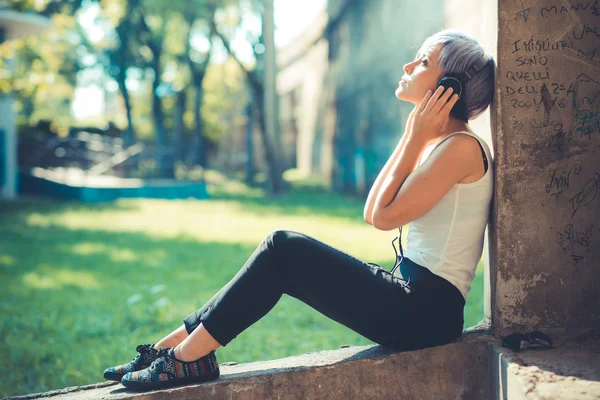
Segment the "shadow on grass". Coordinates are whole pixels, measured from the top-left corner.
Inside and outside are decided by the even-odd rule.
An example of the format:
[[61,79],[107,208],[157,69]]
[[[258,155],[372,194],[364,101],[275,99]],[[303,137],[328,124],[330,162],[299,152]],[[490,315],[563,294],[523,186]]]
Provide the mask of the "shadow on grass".
[[[138,232],[120,232],[86,229],[72,229],[61,225],[29,226],[26,221],[31,213],[61,213],[69,211],[96,212],[137,209],[135,202],[88,204],[58,201],[20,201],[0,203],[0,279],[2,290],[0,308],[0,334],[8,345],[0,348],[0,397],[47,390],[102,381],[103,368],[131,360],[136,344],[156,341],[181,324],[182,318],[199,307],[232,278],[258,245],[250,245],[201,241],[189,235],[166,238],[158,238]],[[240,362],[276,358],[318,350],[336,348],[342,343],[354,345],[369,343],[294,299],[284,297],[272,312],[243,334],[243,340],[233,342],[221,351],[220,361],[227,361],[229,356]],[[352,208],[334,206],[341,202],[321,193],[293,192],[283,197],[270,200],[248,194],[222,195],[221,199],[240,203],[254,212],[271,215],[275,212],[314,215],[312,203],[318,203],[316,212],[350,219]],[[393,263],[387,257],[383,260],[367,260],[388,269]]]
[[[181,324],[182,318],[198,308],[231,279],[257,246],[201,241],[186,235],[170,238],[156,238],[142,233],[76,229],[55,225],[30,227],[25,223],[30,212],[60,212],[67,209],[93,210],[114,209],[115,205],[85,205],[42,202],[40,206],[25,203],[0,212],[3,224],[0,228],[0,279],[2,283],[0,336],[11,345],[0,348],[0,369],[4,377],[0,385],[0,397],[41,391],[102,381],[102,372],[105,367],[129,361],[135,353],[132,349],[144,342],[155,342]],[[274,357],[303,353],[306,343],[300,343],[294,338],[305,337],[310,344],[312,334],[317,330],[320,336],[312,347],[335,348],[343,338],[334,321],[316,316],[317,312],[295,300],[255,325],[250,334],[244,333],[243,346],[228,346],[228,350],[248,348],[254,351],[237,359],[256,359],[272,358],[268,351],[279,348]]]
[[250,246],[198,241],[191,237],[181,236],[172,239],[156,238],[138,233],[70,229],[55,225],[30,227],[25,222],[31,212],[60,212],[66,208],[88,210],[115,209],[115,205],[85,205],[44,202],[32,204],[27,202],[2,208],[0,216],[3,223],[0,229],[0,280],[2,284],[0,311],[0,338],[11,345],[0,348],[0,370],[3,376],[0,386],[0,397],[102,381],[102,372],[107,366],[131,360],[136,346],[144,341],[157,340],[181,324],[181,319],[204,303],[234,275],[254,249]]

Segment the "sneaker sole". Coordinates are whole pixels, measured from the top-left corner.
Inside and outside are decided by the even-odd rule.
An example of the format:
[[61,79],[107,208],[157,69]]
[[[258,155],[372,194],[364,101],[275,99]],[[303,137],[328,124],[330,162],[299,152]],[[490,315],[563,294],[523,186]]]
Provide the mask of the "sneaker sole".
[[220,370],[215,374],[210,375],[195,377],[197,376],[191,376],[172,380],[168,381],[150,382],[142,382],[125,380],[121,380],[121,383],[127,388],[136,391],[144,391],[162,389],[171,387],[175,386],[186,385],[197,383],[203,383],[209,381],[216,380],[220,375]]
[[[126,374],[127,373],[122,373],[109,371],[105,371],[103,377],[107,380],[121,382],[121,380]],[[134,372],[148,367],[150,365],[142,365],[140,369],[135,369]]]
[[107,380],[120,382],[124,374],[119,373],[115,372],[104,372],[104,378]]

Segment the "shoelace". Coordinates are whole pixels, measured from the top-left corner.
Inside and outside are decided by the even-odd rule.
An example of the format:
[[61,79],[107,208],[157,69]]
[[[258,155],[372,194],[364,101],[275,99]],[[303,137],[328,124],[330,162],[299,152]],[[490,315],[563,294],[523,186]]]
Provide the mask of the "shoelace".
[[153,347],[153,345],[148,343],[144,343],[146,344],[138,345],[135,350],[141,354],[145,352],[149,352],[152,351]]
[[150,370],[154,370],[160,363],[164,362],[164,358],[169,357],[170,357],[169,352],[170,348],[160,348],[157,352],[157,356],[155,360],[153,361],[149,367]]
[[[401,237],[402,235],[402,227],[399,227],[399,235],[392,240],[392,245],[394,249],[395,255],[395,259],[396,261],[393,267],[389,272],[393,278],[393,275],[396,269],[400,267],[400,265],[404,258],[403,254],[402,241]],[[410,275],[408,281],[402,278],[395,278],[401,281],[401,287],[410,289]],[[395,245],[395,240],[399,240],[400,254],[399,255]],[[375,266],[385,271],[386,270],[376,263],[370,263],[370,262],[366,264]]]
[[152,353],[158,351],[156,350],[155,350],[152,344],[147,343],[140,345],[136,346],[136,351],[141,354],[133,358],[132,362],[135,362],[138,357],[141,362],[144,362],[145,355],[148,353]]
[[169,356],[169,350],[172,348],[160,348],[158,351],[157,355],[157,359],[164,356]]

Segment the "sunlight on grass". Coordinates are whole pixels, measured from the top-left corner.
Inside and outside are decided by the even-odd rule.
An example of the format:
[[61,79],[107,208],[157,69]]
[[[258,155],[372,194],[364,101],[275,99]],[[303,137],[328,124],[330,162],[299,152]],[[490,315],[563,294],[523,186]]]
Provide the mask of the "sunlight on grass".
[[121,249],[109,246],[99,243],[86,242],[82,242],[74,245],[71,247],[71,251],[76,254],[83,255],[91,255],[97,253],[109,253],[111,260],[118,262],[119,261],[136,261],[140,259],[139,255],[135,254],[132,250],[128,249]]
[[68,285],[86,289],[96,289],[100,287],[99,283],[94,275],[88,272],[78,271],[66,269],[59,269],[53,268],[48,265],[41,265],[38,271],[28,273],[23,276],[23,281],[28,287],[39,289],[54,289],[61,288]]
[[26,217],[26,223],[28,226],[35,227],[46,227],[51,223],[51,219],[47,216],[37,213],[32,213]]
[[[120,200],[114,204],[126,206],[126,211],[112,210],[103,210],[100,218],[90,218],[94,216],[98,216],[98,212],[76,210],[27,218],[27,224],[32,227],[57,226],[75,230],[101,230],[111,232],[143,232],[157,238],[173,238],[183,234],[192,236],[198,240],[226,243],[240,243],[255,244],[270,231],[281,228],[287,228],[315,233],[330,231],[326,226],[345,226],[348,232],[344,240],[351,240],[352,235],[390,236],[390,233],[377,231],[366,224],[358,225],[356,221],[334,215],[321,215],[317,218],[310,218],[311,204],[295,206],[293,211],[303,215],[291,215],[284,210],[263,211],[261,207],[250,207],[242,201],[236,202],[217,200],[198,201],[184,200],[169,201],[157,200]],[[357,212],[357,219],[361,215]]]
[[5,254],[0,254],[0,265],[10,266],[15,264],[15,258]]
[[[211,200],[175,200],[125,199],[110,203],[92,204],[30,200],[4,204],[0,209],[0,280],[3,289],[0,293],[0,335],[9,346],[0,346],[0,397],[99,382],[105,367],[132,360],[136,345],[146,342],[153,343],[180,325],[184,317],[201,306],[231,279],[269,232],[278,229],[289,229],[307,234],[364,261],[377,263],[389,270],[395,263],[391,241],[399,231],[382,232],[365,223],[362,218],[363,200],[325,191],[318,182],[294,181],[295,190],[278,198],[268,198],[260,191],[207,170]],[[284,295],[274,309],[219,352],[219,361],[249,362],[337,348],[341,345],[365,345],[371,342],[293,298]],[[465,310],[465,328],[475,325],[483,318],[483,266],[480,262]],[[403,231],[404,245],[408,229],[407,225]]]
[[106,245],[99,243],[86,242],[82,242],[72,245],[71,249],[75,254],[84,255],[90,255],[95,253],[106,252],[108,247]]

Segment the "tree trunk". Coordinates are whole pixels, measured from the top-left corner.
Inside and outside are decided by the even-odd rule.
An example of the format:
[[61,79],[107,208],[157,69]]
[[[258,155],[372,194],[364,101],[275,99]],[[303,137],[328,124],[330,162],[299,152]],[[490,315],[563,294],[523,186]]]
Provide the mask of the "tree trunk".
[[282,176],[282,172],[280,167],[279,158],[275,151],[267,130],[264,112],[263,101],[263,94],[262,90],[253,90],[255,104],[257,105],[257,118],[261,129],[260,129],[263,142],[268,169],[267,192],[272,195],[277,195],[285,192],[287,188]]
[[195,124],[195,131],[194,152],[195,156],[194,161],[204,169],[207,168],[206,146],[204,134],[204,123],[201,115],[201,111],[203,103],[203,94],[202,82],[204,74],[202,72],[201,76],[194,78],[195,98],[194,108]]
[[155,36],[146,21],[144,13],[139,16],[140,39],[140,43],[146,44],[152,53],[152,60],[148,65],[153,71],[154,75],[152,83],[152,117],[154,124],[156,139],[155,143],[156,147],[156,152],[155,157],[157,174],[159,178],[174,178],[174,168],[173,157],[167,158],[167,139],[166,130],[164,122],[164,114],[162,102],[157,92],[161,82],[161,58],[163,46],[163,37],[165,30],[165,23]]
[[184,117],[187,101],[187,93],[185,89],[177,93],[175,108],[174,125],[174,137],[175,141],[174,145],[175,151],[175,160],[184,162],[185,152],[185,126]]
[[195,128],[191,147],[189,151],[188,161],[190,165],[198,164],[205,170],[208,166],[208,148],[204,134],[204,123],[201,112],[204,98],[203,86],[203,82],[212,52],[212,37],[215,32],[215,23],[214,18],[216,11],[216,7],[209,5],[209,14],[206,18],[210,25],[210,32],[208,35],[209,49],[203,62],[199,63],[194,62],[191,56],[192,27],[198,17],[193,10],[186,11],[186,20],[189,26],[185,55],[191,75],[192,83],[195,92],[194,103],[194,112]]
[[247,153],[246,168],[246,183],[249,185],[254,185],[255,181],[254,180],[255,169],[254,168],[254,153],[253,136],[254,114],[254,109],[251,102],[246,107],[247,120],[246,133],[246,149]]
[[[133,145],[137,140],[137,136],[134,127],[133,122],[131,100],[126,85],[127,55],[129,52],[129,37],[131,29],[131,24],[129,20],[125,18],[116,29],[120,41],[120,45],[115,54],[114,61],[117,65],[118,71],[115,78],[124,101],[128,125],[123,137],[125,147]],[[131,3],[129,7],[133,6]]]
[[263,99],[264,88],[257,75],[256,71],[248,71],[231,50],[229,42],[214,26],[214,21],[213,26],[214,31],[220,38],[225,48],[238,64],[244,73],[250,86],[254,102],[257,106],[257,118],[261,131],[265,152],[266,161],[268,168],[268,181],[267,192],[272,195],[281,194],[287,190],[287,186],[282,176],[282,171],[279,165],[278,155],[276,152],[266,129]]
[[152,62],[152,67],[154,74],[154,78],[152,84],[152,111],[156,137],[156,167],[159,178],[174,178],[173,162],[167,161],[166,152],[167,141],[166,138],[166,130],[164,124],[164,114],[161,100],[157,93],[157,90],[160,84],[161,69],[160,62],[160,53],[154,55],[154,58]]
[[[123,98],[126,111],[128,126],[124,133],[123,137],[124,147],[128,147],[132,145],[136,142],[136,134],[134,128],[133,121],[131,100],[125,83],[125,74],[119,73],[117,77],[117,81],[119,89]],[[119,68],[125,68],[124,64],[123,66],[119,66]]]

